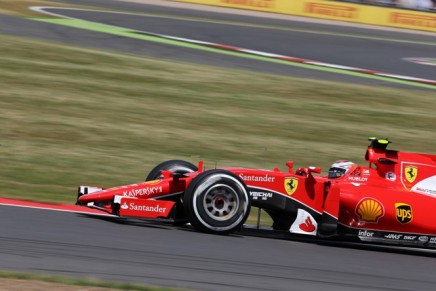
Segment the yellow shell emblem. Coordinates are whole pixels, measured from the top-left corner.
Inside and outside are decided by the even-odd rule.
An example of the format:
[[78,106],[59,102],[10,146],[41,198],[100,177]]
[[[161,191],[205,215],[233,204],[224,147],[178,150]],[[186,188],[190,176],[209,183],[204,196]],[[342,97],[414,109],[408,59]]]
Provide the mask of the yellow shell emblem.
[[158,184],[163,180],[159,179],[155,179],[157,180],[152,180],[144,182],[144,184],[152,185],[154,184]]
[[374,199],[369,198],[365,198],[360,201],[356,207],[356,212],[359,217],[360,221],[373,223],[377,223],[380,218],[384,216],[384,211],[383,207],[380,202]]
[[287,193],[287,194],[291,195],[297,190],[298,184],[298,179],[296,178],[285,178],[284,182],[284,186]]
[[408,166],[404,168],[404,174],[406,179],[409,183],[413,183],[415,180],[417,176],[418,172],[418,168],[414,166]]

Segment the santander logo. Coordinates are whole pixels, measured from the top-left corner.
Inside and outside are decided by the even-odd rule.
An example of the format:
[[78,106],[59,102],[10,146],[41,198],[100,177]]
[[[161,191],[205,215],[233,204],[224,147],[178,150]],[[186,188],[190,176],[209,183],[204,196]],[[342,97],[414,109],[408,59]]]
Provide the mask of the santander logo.
[[316,236],[318,224],[311,214],[305,210],[301,209],[298,209],[297,215],[294,221],[289,230],[291,233],[295,233],[307,235]]
[[[122,208],[125,209],[126,209],[138,211],[150,212],[159,213],[165,213],[167,208],[165,207],[161,207],[158,203],[156,206],[142,205],[136,205],[135,203],[131,202],[128,206],[126,203],[127,208]],[[125,205],[121,206],[124,207],[124,206]]]
[[305,221],[301,224],[299,226],[300,229],[305,232],[313,232],[315,229],[315,227],[310,217],[308,216]]

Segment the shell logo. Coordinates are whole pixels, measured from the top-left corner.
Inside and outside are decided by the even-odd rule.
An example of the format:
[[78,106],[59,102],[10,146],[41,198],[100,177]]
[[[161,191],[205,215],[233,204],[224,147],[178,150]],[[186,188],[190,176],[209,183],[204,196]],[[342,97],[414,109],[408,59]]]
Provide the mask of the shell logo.
[[157,180],[152,180],[144,182],[143,184],[153,185],[154,184],[158,184],[163,180],[159,179],[155,179]]
[[360,221],[372,223],[377,223],[380,218],[384,216],[384,209],[381,203],[378,201],[372,198],[362,198],[364,199],[360,200],[356,207],[356,213],[359,217]]

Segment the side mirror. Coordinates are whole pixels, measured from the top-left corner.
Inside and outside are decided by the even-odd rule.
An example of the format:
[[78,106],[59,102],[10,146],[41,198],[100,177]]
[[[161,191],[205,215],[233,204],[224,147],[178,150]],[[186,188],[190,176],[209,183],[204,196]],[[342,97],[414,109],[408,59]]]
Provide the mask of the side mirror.
[[292,173],[293,171],[293,163],[294,165],[293,161],[288,161],[287,160],[286,165],[288,168],[289,173]]
[[386,158],[379,158],[378,161],[381,164],[383,164],[390,165],[398,163],[390,159]]
[[307,168],[299,168],[296,172],[297,175],[308,177],[311,176],[311,173],[317,173],[317,174],[321,173],[321,168],[319,167],[315,167],[311,166]]
[[198,172],[203,172],[204,170],[204,161],[202,160],[201,159],[198,163],[198,167],[197,165],[198,169]]
[[315,173],[320,174],[322,170],[320,167],[316,167],[310,166],[308,168],[309,173]]

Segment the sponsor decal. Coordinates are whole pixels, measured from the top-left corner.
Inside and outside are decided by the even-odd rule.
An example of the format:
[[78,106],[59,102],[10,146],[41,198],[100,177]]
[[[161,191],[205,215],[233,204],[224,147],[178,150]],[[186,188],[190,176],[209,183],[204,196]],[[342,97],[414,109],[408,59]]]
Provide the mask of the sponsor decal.
[[358,9],[355,7],[339,5],[336,5],[317,3],[310,2],[306,4],[305,11],[306,13],[320,15],[340,18],[349,19],[354,19],[358,18]]
[[350,181],[363,183],[361,182],[367,182],[368,180],[368,178],[366,177],[355,177],[349,176],[348,179]]
[[423,188],[421,187],[417,187],[414,189],[411,190],[415,190],[419,192],[424,192],[422,193],[428,194],[432,196],[436,196],[436,190]]
[[275,181],[275,177],[271,177],[267,174],[263,176],[257,176],[249,175],[247,176],[241,173],[239,176],[242,180],[250,182],[273,182]]
[[263,192],[251,191],[250,193],[251,197],[255,200],[262,199],[262,200],[266,200],[273,197],[273,193],[269,192]]
[[418,236],[416,235],[407,235],[394,233],[391,233],[384,235],[384,238],[394,240],[412,241],[416,241],[417,239],[422,242],[426,241],[427,238],[428,240],[428,237],[422,236],[418,238]]
[[363,175],[370,175],[370,171],[366,169],[366,170],[363,171]]
[[418,236],[409,235],[405,235],[403,239],[403,240],[407,240],[412,241],[416,239],[417,237]]
[[430,244],[436,244],[436,237],[431,237],[429,241]]
[[364,199],[360,200],[356,207],[355,211],[359,218],[362,222],[374,223],[378,223],[379,219],[384,216],[384,209],[381,203],[378,201],[372,198],[362,198]]
[[406,224],[411,222],[413,218],[412,209],[410,205],[403,203],[395,203],[396,213],[396,219],[402,224]]
[[289,230],[292,233],[297,233],[302,234],[311,235],[315,236],[317,231],[317,223],[310,213],[302,209],[298,209],[297,217],[296,218],[294,222],[291,226]]
[[164,201],[144,199],[125,197],[117,194],[114,198],[114,203],[118,203],[120,206],[119,210],[119,214],[122,218],[124,216],[152,218],[167,217],[174,206],[175,202],[171,201]]
[[250,7],[263,8],[273,8],[275,0],[221,0],[221,4],[222,3],[233,5],[237,5]]
[[297,189],[298,185],[298,178],[285,178],[284,182],[284,186],[286,193],[290,195],[294,194]]
[[392,172],[387,172],[385,176],[386,179],[392,181],[396,181],[396,174]]
[[432,189],[429,189],[421,187],[417,187],[411,190],[415,190],[415,191],[430,195],[431,196],[436,196],[436,190]]
[[[147,212],[162,213],[166,212],[166,207],[160,207],[159,204],[155,206],[141,205],[137,205],[133,202],[132,202],[128,205],[128,209],[131,210],[142,211]],[[123,209],[125,209],[124,207]]]
[[129,191],[123,191],[123,196],[131,197],[135,197],[143,195],[149,195],[153,194],[162,193],[162,187],[160,186],[156,186],[154,187],[143,188],[137,189],[133,189]]
[[399,240],[404,236],[401,234],[388,234],[384,236],[385,238],[395,240]]
[[404,169],[404,174],[406,179],[409,183],[413,183],[415,181],[418,174],[418,168],[414,166],[406,166]]
[[372,232],[365,230],[359,230],[358,235],[360,237],[372,237],[374,236],[374,232]]
[[436,176],[432,176],[422,180],[417,183],[412,187],[411,191],[418,192],[418,193],[434,197],[436,197]]
[[436,16],[419,15],[407,13],[392,12],[390,16],[390,22],[392,23],[413,26],[427,28],[436,28]]
[[419,241],[424,243],[429,241],[429,237],[427,236],[419,236],[418,239]]
[[149,180],[151,181],[147,181],[142,184],[144,184],[151,185],[158,184],[163,181],[161,180]]
[[299,225],[299,229],[305,232],[309,233],[314,231],[315,229],[315,227],[311,218],[309,217],[307,217],[305,221]]

